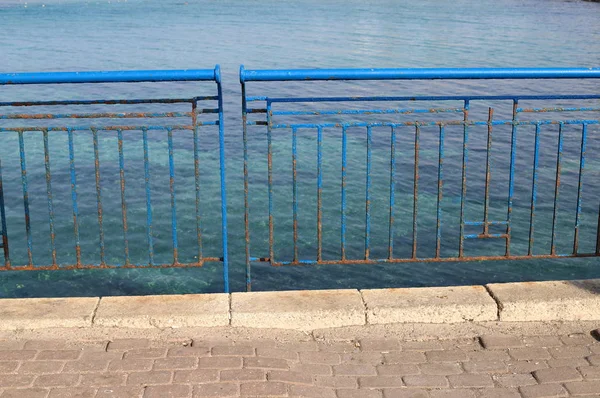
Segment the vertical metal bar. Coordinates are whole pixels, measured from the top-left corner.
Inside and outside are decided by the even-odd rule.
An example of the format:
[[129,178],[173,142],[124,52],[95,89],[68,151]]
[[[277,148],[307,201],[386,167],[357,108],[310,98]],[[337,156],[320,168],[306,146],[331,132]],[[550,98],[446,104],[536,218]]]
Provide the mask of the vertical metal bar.
[[296,263],[298,262],[298,220],[297,185],[297,130],[294,126],[292,129],[292,171],[293,193],[293,262]]
[[273,204],[273,190],[272,155],[272,117],[271,102],[267,100],[267,138],[268,152],[267,156],[268,168],[268,199],[269,245],[269,256],[271,264],[275,261],[274,256],[274,227]]
[[226,182],[225,148],[224,125],[223,104],[223,100],[220,69],[219,65],[216,65],[215,70],[215,80],[217,85],[218,97],[218,106],[219,112],[218,116],[219,128],[219,148],[221,195],[222,236],[223,256],[223,268],[224,290],[225,293],[229,293],[230,289],[229,284],[229,271],[228,252],[227,207]]
[[372,128],[369,124],[367,127],[367,148],[366,171],[366,192],[365,209],[366,213],[365,222],[365,248],[364,259],[368,261],[370,254],[370,229],[371,217],[370,210],[371,206],[370,202],[371,180],[371,169],[372,147]]
[[4,201],[3,190],[2,169],[1,158],[0,160],[0,227],[2,235],[2,246],[4,257],[4,265],[7,270],[11,267],[10,257],[9,254],[8,237],[6,222],[5,206]]
[[20,162],[21,168],[21,179],[22,185],[25,221],[27,241],[28,263],[29,266],[33,266],[32,251],[32,241],[30,219],[29,201],[28,192],[28,187],[27,172],[25,155],[24,144],[23,131],[18,131],[19,143]]
[[468,160],[468,116],[470,103],[469,100],[465,100],[464,104],[463,141],[462,164],[462,178],[461,193],[460,216],[460,226],[459,249],[459,257],[463,257],[464,251],[465,210],[466,192],[467,187],[466,184],[466,172]]
[[413,225],[412,248],[412,258],[417,258],[417,227],[418,205],[418,191],[419,171],[419,167],[420,129],[418,123],[415,127],[414,156],[413,196]]
[[562,121],[559,125],[558,145],[557,154],[557,161],[555,185],[554,203],[553,210],[552,227],[551,250],[551,254],[554,255],[556,254],[556,249],[555,245],[556,241],[556,224],[558,208],[558,203],[560,183],[560,176],[562,167],[561,162],[562,158],[563,138],[563,125]]
[[97,208],[99,231],[100,260],[100,265],[103,266],[105,265],[105,247],[104,240],[103,217],[103,211],[101,195],[100,170],[99,157],[99,152],[97,130],[98,129],[92,128],[93,143],[94,153],[95,175],[96,192],[97,200]]
[[489,197],[490,183],[491,173],[490,169],[491,157],[492,133],[493,125],[492,127],[493,113],[493,108],[489,106],[488,117],[488,124],[487,143],[486,164],[485,185],[484,208],[483,234],[487,235],[489,232],[489,221],[488,217],[489,209]]
[[245,83],[241,81],[242,105],[243,143],[243,163],[244,185],[244,222],[245,244],[246,276],[246,290],[251,292],[251,286],[252,282],[251,275],[250,248],[249,214],[249,190],[248,151],[247,128],[247,113],[246,90]]
[[537,182],[539,166],[539,157],[540,135],[540,131],[541,127],[539,123],[537,123],[535,133],[534,161],[533,165],[532,188],[530,222],[529,235],[528,254],[530,257],[533,253],[534,235],[534,226],[535,212],[537,197]]
[[510,168],[509,177],[509,190],[507,208],[508,206],[507,213],[506,243],[505,256],[510,256],[511,233],[512,227],[511,220],[513,204],[514,186],[514,180],[516,161],[517,124],[517,117],[518,99],[513,99],[513,106],[511,140]]
[[197,244],[197,264],[203,264],[203,253],[202,236],[201,225],[200,202],[200,170],[199,147],[198,127],[197,118],[197,101],[194,99],[192,103],[192,115],[193,137],[194,165],[195,195],[196,236]]
[[342,159],[341,182],[341,250],[341,259],[342,261],[346,260],[346,190],[347,168],[347,130],[346,126],[342,126]]
[[395,152],[396,133],[395,126],[391,126],[390,149],[390,183],[389,212],[389,226],[388,249],[388,259],[393,259],[394,238],[395,198],[395,191],[396,187],[395,180],[396,165]]
[[125,265],[130,265],[128,234],[127,210],[125,190],[125,179],[124,164],[123,141],[123,134],[121,129],[117,130],[118,140],[119,164],[120,187],[121,191],[122,218],[123,230],[124,247]]
[[151,198],[150,179],[150,172],[149,157],[148,142],[147,129],[142,127],[143,150],[144,154],[144,173],[146,197],[147,218],[146,222],[147,226],[148,259],[150,266],[154,265],[154,252],[152,231],[153,227]]
[[600,205],[599,208],[598,213],[597,230],[596,245],[596,249],[595,253],[596,255],[600,255]]
[[317,261],[322,261],[322,194],[323,178],[322,155],[322,127],[318,127],[317,140],[317,176],[318,174],[317,181]]
[[75,163],[73,139],[73,132],[71,128],[67,129],[68,137],[69,154],[70,172],[71,194],[73,214],[73,222],[75,242],[76,260],[76,265],[81,267],[81,251],[78,218],[77,188],[76,177]]
[[582,127],[582,135],[580,155],[579,173],[578,182],[577,205],[575,225],[574,241],[573,254],[576,255],[578,254],[579,239],[579,234],[580,218],[582,206],[582,180],[585,163],[586,146],[587,130],[587,124],[584,123]]
[[54,214],[53,198],[52,194],[51,175],[49,152],[48,129],[44,129],[42,132],[43,136],[44,154],[45,174],[47,193],[48,207],[49,217],[50,239],[51,248],[52,264],[53,267],[57,267],[57,257],[55,241]]
[[177,223],[176,203],[175,182],[175,169],[174,164],[173,141],[173,133],[171,128],[167,128],[168,142],[168,147],[169,169],[169,182],[171,202],[171,214],[173,255],[173,264],[178,264],[178,246]]
[[436,258],[440,258],[441,244],[441,207],[443,184],[443,172],[444,150],[444,142],[445,128],[443,124],[440,124],[439,138],[438,159],[438,176],[437,192],[436,215]]

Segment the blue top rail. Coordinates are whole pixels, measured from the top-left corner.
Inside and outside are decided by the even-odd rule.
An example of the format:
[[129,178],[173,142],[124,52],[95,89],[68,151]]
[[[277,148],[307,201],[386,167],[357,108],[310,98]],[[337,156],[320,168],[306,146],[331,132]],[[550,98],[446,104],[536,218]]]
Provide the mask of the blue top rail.
[[78,72],[52,72],[30,73],[10,73],[0,74],[0,85],[48,84],[89,83],[125,83],[148,82],[199,81],[214,81],[220,84],[221,78],[219,64],[213,69],[167,70],[142,70],[120,71],[100,71]]
[[422,80],[445,79],[571,79],[600,78],[600,68],[393,68],[371,69],[301,69],[279,70],[246,70],[242,64],[240,68],[240,82],[257,81],[289,81],[312,80]]

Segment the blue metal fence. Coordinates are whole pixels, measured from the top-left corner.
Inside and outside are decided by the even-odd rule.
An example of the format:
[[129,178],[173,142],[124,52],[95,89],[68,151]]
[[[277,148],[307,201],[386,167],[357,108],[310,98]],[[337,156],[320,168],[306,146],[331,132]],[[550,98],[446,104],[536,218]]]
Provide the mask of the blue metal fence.
[[[91,268],[138,267],[200,267],[206,262],[222,262],[225,290],[229,292],[227,238],[227,220],[224,145],[223,106],[220,69],[218,65],[214,69],[194,70],[33,73],[0,74],[0,85],[42,85],[104,83],[178,82],[212,82],[217,86],[215,95],[181,98],[157,98],[150,96],[144,98],[124,99],[66,100],[20,102],[14,101],[0,103],[0,109],[34,109],[34,112],[0,112],[0,132],[3,143],[7,142],[7,134],[17,134],[20,165],[28,259],[26,264],[13,264],[10,254],[3,194],[6,190],[0,173],[0,230],[5,263],[0,270],[49,270]],[[200,210],[202,205],[200,197],[199,136],[205,126],[215,126],[218,130],[221,187],[222,255],[215,257],[203,256],[203,242]],[[153,202],[151,186],[153,177],[150,173],[149,133],[158,131],[167,133],[171,226],[172,262],[158,263],[154,259]],[[134,133],[142,134],[146,216],[147,262],[135,262],[130,257],[128,213],[134,209],[128,209],[126,197],[126,174],[134,170],[125,171],[124,134]],[[41,264],[33,259],[32,248],[33,244],[26,156],[25,135],[32,132],[42,133],[49,227],[48,239],[51,247],[51,264]],[[68,144],[73,236],[74,262],[67,264],[58,264],[56,243],[55,208],[49,144],[49,133],[66,134]],[[106,257],[103,194],[100,171],[99,137],[109,132],[116,133],[118,142],[118,177],[120,186],[121,224],[123,247],[123,262],[117,265]],[[174,134],[185,135],[193,140],[193,171],[195,184],[188,188],[195,192],[195,228],[197,251],[194,261],[181,261],[179,254],[178,223],[173,138]],[[76,161],[77,147],[73,142],[75,134],[92,134],[98,235],[100,261],[96,264],[85,263],[82,259],[80,238],[81,228],[80,200],[77,189],[83,184],[93,183],[78,176]],[[190,108],[186,111],[172,111],[167,108],[177,106]],[[114,107],[107,110],[86,112],[103,106]],[[60,113],[52,110],[69,108],[75,111]],[[149,110],[149,106],[161,106],[161,111]],[[86,125],[79,124],[79,120],[90,120]],[[35,113],[37,109],[43,109],[43,113]],[[125,119],[125,123],[112,123]],[[114,113],[115,107],[122,110]],[[206,109],[202,104],[210,104]]]
[[[600,68],[498,69],[328,69],[314,70],[248,70],[240,68],[244,148],[245,236],[247,290],[251,288],[251,265],[255,262],[267,262],[274,265],[340,264],[509,260],[599,256],[600,252],[600,220],[596,211],[590,217],[598,219],[593,251],[580,251],[583,177],[589,128],[598,126],[599,94],[567,95],[447,95],[363,96],[348,92],[341,96],[264,95],[264,83],[258,96],[248,95],[248,83],[267,82],[350,80],[362,81],[399,80],[593,79],[600,78]],[[268,251],[258,254],[251,253],[250,196],[250,179],[251,163],[248,142],[265,131],[266,135],[268,221]],[[298,133],[307,130],[307,143],[316,141],[316,182],[314,186],[316,215],[316,241],[304,258],[299,254]],[[557,251],[557,220],[565,130],[578,129],[577,175],[573,238],[570,251]],[[537,209],[540,166],[540,136],[543,129],[558,126],[552,140],[557,140],[554,164],[552,219],[549,251],[534,251],[534,229]],[[276,258],[276,240],[274,208],[274,181],[282,173],[274,165],[273,142],[291,136],[291,215],[281,223],[292,229],[291,240],[280,243],[292,249],[283,251],[290,258]],[[341,146],[339,193],[331,199],[339,204],[339,249],[324,247],[323,218],[323,159],[329,155],[322,150],[326,129],[329,135],[338,137],[337,145]],[[379,229],[387,229],[385,256],[372,256],[373,173],[373,137],[376,130],[387,130],[387,163],[388,197],[385,223],[379,223]],[[528,229],[524,252],[512,252],[518,133],[526,129],[527,137],[533,136],[533,148],[527,215]],[[442,199],[445,188],[445,146],[449,143],[448,130],[453,128],[453,143],[458,135],[461,149],[459,198],[457,236],[454,230],[445,235],[457,245],[444,244],[442,219],[454,216],[442,210]],[[362,250],[360,255],[348,256],[348,233],[347,174],[350,167],[358,167],[358,163],[365,163],[364,184]],[[486,155],[481,166],[485,176],[482,219],[470,219],[466,216],[470,133],[479,127],[487,132],[479,135]],[[511,137],[506,148],[509,161],[505,198],[501,203],[505,215],[500,217],[490,201],[491,152],[493,131],[504,126]],[[420,212],[419,193],[435,185],[435,208],[430,211],[435,247],[431,254],[419,255],[418,222]],[[437,168],[428,188],[420,185],[421,142],[424,135],[435,145],[436,155],[428,160]],[[398,138],[400,134],[410,137],[412,175],[398,178]],[[501,254],[480,253],[468,255],[464,246],[467,240],[503,241]],[[396,218],[410,212],[408,253],[398,255]],[[348,159],[348,132],[354,128],[366,149],[366,159]],[[396,202],[402,181],[407,189],[409,179],[412,198],[411,208],[399,209]],[[499,103],[508,108],[507,117],[496,118],[491,103]],[[575,102],[583,100],[593,101],[592,105],[548,106],[552,102]],[[485,111],[472,115],[474,103],[485,105]],[[377,109],[361,106],[375,103],[383,106]],[[524,107],[523,103],[544,104]],[[480,231],[467,232],[474,227]],[[452,250],[441,250],[444,245]],[[323,253],[328,248],[328,259]],[[535,115],[534,119],[522,115]]]
[[[387,91],[389,82],[484,80],[491,89],[497,80],[554,79],[599,79],[600,68],[502,69],[365,69],[247,70],[241,67],[244,197],[244,238],[247,291],[252,287],[252,263],[283,265],[355,264],[516,260],[600,256],[600,217],[597,199],[584,201],[584,188],[598,196],[594,173],[583,173],[590,164],[600,163],[593,136],[600,131],[600,94],[556,93],[498,94],[439,94],[365,95],[360,85],[388,81],[376,90]],[[0,160],[0,232],[4,263],[0,270],[44,270],[129,267],[201,267],[206,261],[223,263],[224,291],[229,291],[224,118],[220,69],[207,70],[0,74],[0,85],[35,85],[162,82],[214,82],[217,95],[174,98],[95,99],[0,102],[0,137],[11,134],[20,170],[19,194],[3,185],[2,172],[8,166]],[[221,229],[220,256],[204,256],[200,172],[199,134],[208,125],[218,129]],[[155,261],[155,228],[149,135],[157,130],[166,133],[172,261]],[[147,261],[131,260],[128,216],[136,209],[128,208],[125,159],[124,135],[130,132],[140,134],[143,156],[140,173],[144,194],[144,225]],[[119,185],[123,262],[118,264],[106,255],[106,225],[100,162],[101,137],[112,132],[118,143],[114,161]],[[42,133],[38,144],[42,151],[47,211],[50,260],[46,264],[34,259],[27,146],[27,133]],[[74,256],[72,262],[62,263],[57,254],[56,202],[50,133],[61,135],[68,150],[68,166],[63,171],[68,182]],[[176,188],[190,191],[195,200],[195,260],[180,260]],[[99,263],[91,263],[82,259],[80,206],[91,207],[79,197],[82,184],[94,186]],[[14,202],[15,194],[22,197],[27,262],[16,265],[9,250],[5,205],[7,197]],[[193,156],[193,184],[176,185],[174,142],[180,132],[191,137]],[[356,81],[359,86],[347,86],[341,95],[301,95],[307,81]],[[85,180],[81,175],[76,133],[91,136],[94,175]],[[295,82],[293,91],[278,90],[286,82]],[[135,107],[115,112],[105,106]],[[326,83],[310,86],[322,93]],[[467,247],[467,242],[479,242],[479,248]],[[310,231],[304,225],[313,213]],[[489,243],[500,243],[495,253]],[[257,95],[249,95],[247,90],[260,90]],[[267,233],[258,231],[264,225]]]

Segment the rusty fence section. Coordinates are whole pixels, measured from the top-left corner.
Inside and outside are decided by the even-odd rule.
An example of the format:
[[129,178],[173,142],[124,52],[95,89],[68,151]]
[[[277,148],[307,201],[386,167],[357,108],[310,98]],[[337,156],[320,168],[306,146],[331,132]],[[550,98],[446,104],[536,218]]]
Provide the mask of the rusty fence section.
[[[220,70],[218,65],[213,69],[194,70],[32,73],[0,74],[0,87],[32,85],[38,93],[49,87],[70,86],[75,98],[98,92],[93,89],[100,83],[102,99],[27,101],[0,102],[0,141],[20,169],[20,193],[7,179],[7,162],[0,163],[0,230],[4,260],[0,270],[46,270],[126,267],[199,267],[208,262],[219,262],[223,265],[224,291],[229,292],[223,110]],[[206,227],[201,219],[201,210],[207,201],[201,201],[201,173],[200,160],[204,152],[199,142],[209,128],[219,140],[214,149],[219,163],[207,166],[219,170],[221,233],[220,254],[208,256],[203,253],[203,232]],[[23,222],[27,251],[25,263],[13,262],[13,244],[7,231],[5,203],[21,195]],[[215,94],[180,98],[155,98],[152,90],[167,82],[187,85],[202,82],[193,86],[197,94],[198,86]],[[105,99],[105,94],[123,84],[145,83],[146,98]],[[192,206],[185,214],[188,223],[182,237],[181,214],[177,210],[178,201],[184,200],[176,194],[190,192]],[[36,202],[35,211],[45,201],[47,229],[31,223],[32,201]],[[170,214],[170,222],[158,224],[156,202],[164,197],[169,197],[168,205],[159,208]],[[194,250],[184,257],[180,252],[180,240],[192,235]],[[33,247],[49,243],[50,256],[35,257]],[[82,250],[84,233],[87,241],[96,241],[92,257]],[[111,245],[121,247],[122,253],[107,255],[107,242],[110,238]],[[57,218],[66,216],[65,206],[70,206],[71,231],[65,230],[68,220]],[[175,170],[186,166],[185,182],[179,182]],[[161,252],[170,251],[170,259],[156,256],[156,245],[162,245]],[[72,252],[58,253],[58,240],[72,248]],[[144,254],[134,256],[131,247],[145,244]],[[168,179],[151,172],[153,168],[168,171]],[[131,242],[130,235],[145,236],[145,242]],[[45,187],[45,192],[31,188],[35,184]],[[29,170],[28,164],[39,166],[37,170]],[[187,157],[181,156],[183,149],[191,154]],[[42,169],[45,183],[38,177]],[[134,184],[138,191],[128,192]],[[156,195],[162,184],[165,190]],[[113,217],[107,222],[107,212]],[[217,196],[208,200],[218,202]],[[2,184],[2,166],[5,180]]]
[[[326,81],[364,81],[375,85],[376,81],[481,80],[490,88],[499,80],[538,79],[520,87],[527,93],[535,92],[540,79],[600,79],[600,69],[406,69],[248,70],[240,68],[243,125],[245,246],[247,289],[252,289],[251,265],[265,262],[275,266],[298,265],[451,262],[600,256],[600,224],[596,142],[600,129],[600,95],[596,92],[578,95],[555,93],[548,95],[413,95],[364,96],[359,86],[351,86],[340,96],[316,94],[328,90]],[[278,90],[279,86],[295,82],[294,90]],[[382,92],[389,92],[384,82],[379,83]],[[260,160],[267,165],[253,167]]]

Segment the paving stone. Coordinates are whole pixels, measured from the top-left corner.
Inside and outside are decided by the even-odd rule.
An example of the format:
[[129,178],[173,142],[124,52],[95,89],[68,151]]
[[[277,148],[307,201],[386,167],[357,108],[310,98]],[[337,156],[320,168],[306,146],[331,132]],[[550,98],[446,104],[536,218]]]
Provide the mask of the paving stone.
[[364,376],[377,375],[377,371],[375,367],[371,365],[361,364],[344,364],[340,365],[333,365],[333,375],[345,375]]
[[27,388],[29,389],[24,389],[6,390],[2,395],[3,398],[45,398],[49,395],[49,390],[44,388]]
[[557,336],[524,336],[523,340],[526,346],[539,347],[555,347],[563,345],[561,339]]
[[345,389],[347,388],[354,389],[358,388],[358,378],[355,376],[315,376],[314,381],[315,386],[329,387],[339,389]]
[[329,365],[310,364],[292,363],[289,370],[297,372],[302,372],[315,375],[322,375],[324,376],[332,374],[332,367]]
[[373,376],[371,377],[360,377],[358,381],[361,388],[395,388],[404,386],[401,376]]
[[205,384],[199,385],[194,387],[193,396],[194,398],[201,397],[239,397],[239,385],[232,383],[212,383],[210,384]]
[[487,349],[504,349],[522,347],[526,345],[522,338],[513,336],[497,336],[489,335],[487,336],[482,336],[480,340],[483,347]]
[[313,380],[312,375],[304,373],[285,371],[269,371],[267,374],[267,380],[271,381],[275,381],[294,384],[312,384]]
[[185,356],[202,357],[210,355],[210,348],[206,347],[198,346],[184,346],[182,347],[175,347],[169,348],[167,353],[167,357],[178,357]]
[[377,390],[357,390],[345,389],[337,390],[337,397],[340,398],[382,398],[382,392]]
[[581,374],[574,368],[562,367],[564,368],[555,368],[536,370],[533,374],[539,383],[543,384],[548,383],[559,383],[573,381],[578,381],[582,379]]
[[361,364],[369,364],[374,366],[379,365],[384,363],[383,354],[379,352],[373,351],[371,352],[361,352],[349,353],[341,354],[341,359],[342,363]]
[[47,350],[43,351],[40,351],[36,357],[36,360],[75,360],[79,358],[81,351],[79,350]]
[[400,350],[400,344],[398,340],[394,339],[387,339],[383,340],[379,339],[362,339],[358,342],[360,342],[360,349],[363,351],[371,351],[384,352],[395,351]]
[[72,387],[68,388],[55,388],[51,389],[48,398],[91,398],[96,397],[97,389],[89,387]]
[[279,382],[263,381],[265,382],[250,382],[242,383],[240,387],[241,396],[261,396],[280,397],[287,396],[287,387],[285,383]]
[[322,352],[299,352],[299,359],[301,363],[320,364],[324,364],[333,365],[341,363],[341,358],[338,353]]
[[406,376],[402,378],[407,387],[411,387],[434,388],[438,388],[447,387],[449,384],[447,378],[443,376],[429,375],[415,375],[411,376]]
[[163,385],[159,386],[149,386],[145,388],[144,394],[144,398],[185,398],[189,397],[191,390],[191,386],[187,385]]
[[150,341],[147,339],[115,339],[117,340],[109,341],[107,349],[109,351],[123,351],[140,348],[146,348],[150,346]]
[[565,345],[577,346],[593,344],[597,342],[597,341],[591,334],[587,333],[575,333],[565,336],[561,336],[560,339]]
[[464,351],[455,349],[455,350],[434,351],[430,351],[425,353],[427,360],[431,362],[450,362],[465,361],[469,359]]
[[504,373],[508,372],[508,366],[505,362],[497,361],[471,361],[467,362],[463,362],[463,366],[467,373]]
[[283,359],[291,361],[298,361],[299,356],[298,352],[289,350],[280,349],[269,347],[260,347],[256,349],[256,355],[260,357],[264,357],[273,358]]
[[496,388],[492,389],[484,389],[479,391],[479,398],[521,398],[521,396],[518,391],[519,390],[514,389],[502,388]]
[[429,392],[431,398],[475,398],[475,393],[473,390],[459,389],[454,389],[450,390],[432,390]]
[[383,392],[384,398],[428,398],[429,394],[425,390],[409,388],[399,388],[395,389],[384,389]]
[[384,362],[390,364],[396,364],[419,363],[423,363],[427,361],[424,353],[417,351],[405,351],[401,352],[397,352],[386,354],[384,354]]
[[566,397],[568,393],[560,384],[545,384],[543,385],[536,385],[530,386],[520,387],[520,391],[523,397],[524,398],[557,398]]
[[530,373],[540,369],[545,369],[549,367],[546,361],[516,361],[507,363],[508,367],[510,373]]
[[551,357],[547,349],[542,347],[526,347],[524,348],[517,348],[509,349],[509,355],[513,358],[517,360],[541,360],[550,359]]
[[443,346],[439,340],[426,340],[424,341],[407,341],[401,342],[401,346],[403,351],[427,351],[442,350]]
[[23,349],[25,342],[26,341],[18,340],[6,340],[0,339],[0,351],[11,350],[19,350]]
[[194,357],[173,357],[169,358],[163,358],[154,360],[154,370],[187,369],[195,369],[198,365],[198,359]]
[[502,387],[512,388],[538,384],[535,378],[530,374],[510,374],[508,375],[504,375],[494,376],[494,380]]
[[582,382],[570,382],[565,384],[566,389],[568,390],[571,395],[576,396],[596,394],[600,393],[600,381],[586,381]]
[[378,375],[395,375],[399,376],[410,375],[415,375],[421,373],[419,367],[415,364],[385,364],[383,365],[379,365],[376,367]]
[[548,349],[549,352],[555,359],[574,358],[584,357],[591,354],[590,349],[586,346],[564,346],[560,347],[553,347]]
[[582,366],[588,366],[590,363],[584,358],[566,358],[562,359],[551,359],[546,361],[546,362],[550,368],[555,368],[570,367],[574,368]]
[[333,342],[325,341],[319,341],[318,344],[318,350],[326,352],[347,353],[359,352],[361,347],[359,342],[355,341],[337,341]]
[[225,369],[242,368],[242,358],[238,357],[200,357],[198,364],[198,368],[221,369]]
[[166,348],[149,348],[145,349],[134,349],[126,352],[123,358],[129,359],[152,358],[161,358],[166,356],[167,350]]
[[586,380],[600,380],[600,366],[584,366],[577,368]]
[[98,360],[86,359],[81,359],[76,361],[70,361],[66,363],[63,369],[63,372],[68,373],[78,373],[99,372],[103,372],[107,370],[109,365],[109,361],[102,359]]
[[116,386],[123,385],[126,378],[126,374],[120,373],[100,373],[96,374],[92,373],[93,374],[85,374],[81,375],[80,385],[83,386]]
[[80,376],[76,374],[54,374],[52,375],[43,375],[37,376],[34,382],[34,386],[43,387],[69,387],[74,386],[78,383]]
[[212,356],[255,356],[255,348],[247,346],[218,346],[212,348],[211,352]]
[[447,377],[453,387],[458,388],[471,387],[475,388],[492,387],[494,386],[491,376],[484,374],[462,374],[458,375],[451,375]]
[[14,372],[19,366],[19,362],[17,361],[0,361],[0,374]]
[[600,366],[600,355],[592,355],[588,357],[587,358],[587,359],[591,365],[596,366]]
[[1,356],[0,358],[4,361],[17,360],[15,361],[31,360],[34,358],[38,351],[30,350],[6,350],[1,352]]
[[452,375],[459,374],[463,373],[463,370],[459,363],[448,362],[444,363],[428,363],[419,365],[421,372],[426,375]]
[[18,374],[49,374],[60,373],[64,366],[65,366],[65,362],[61,361],[33,361],[29,362],[22,362],[18,370]]
[[261,381],[266,380],[266,374],[265,370],[261,369],[232,369],[228,370],[220,370],[220,381]]
[[133,387],[103,387],[99,389],[95,398],[137,398],[141,397],[144,393],[144,388],[140,387]]
[[480,350],[478,351],[467,351],[466,353],[470,361],[508,361],[512,359],[508,353],[508,350]]
[[249,369],[253,368],[276,369],[289,369],[288,361],[281,359],[276,358],[256,357],[251,357],[249,358],[244,358],[244,367]]
[[170,383],[173,377],[171,372],[165,371],[154,371],[150,372],[141,372],[131,373],[127,376],[126,385],[139,385],[146,386],[144,385],[166,384]]
[[151,370],[155,360],[149,359],[124,359],[120,360],[113,360],[109,365],[109,372],[119,372],[142,371],[146,371]]
[[336,393],[334,389],[324,387],[320,387],[299,385],[289,385],[289,396],[292,397],[318,398],[336,398]]

